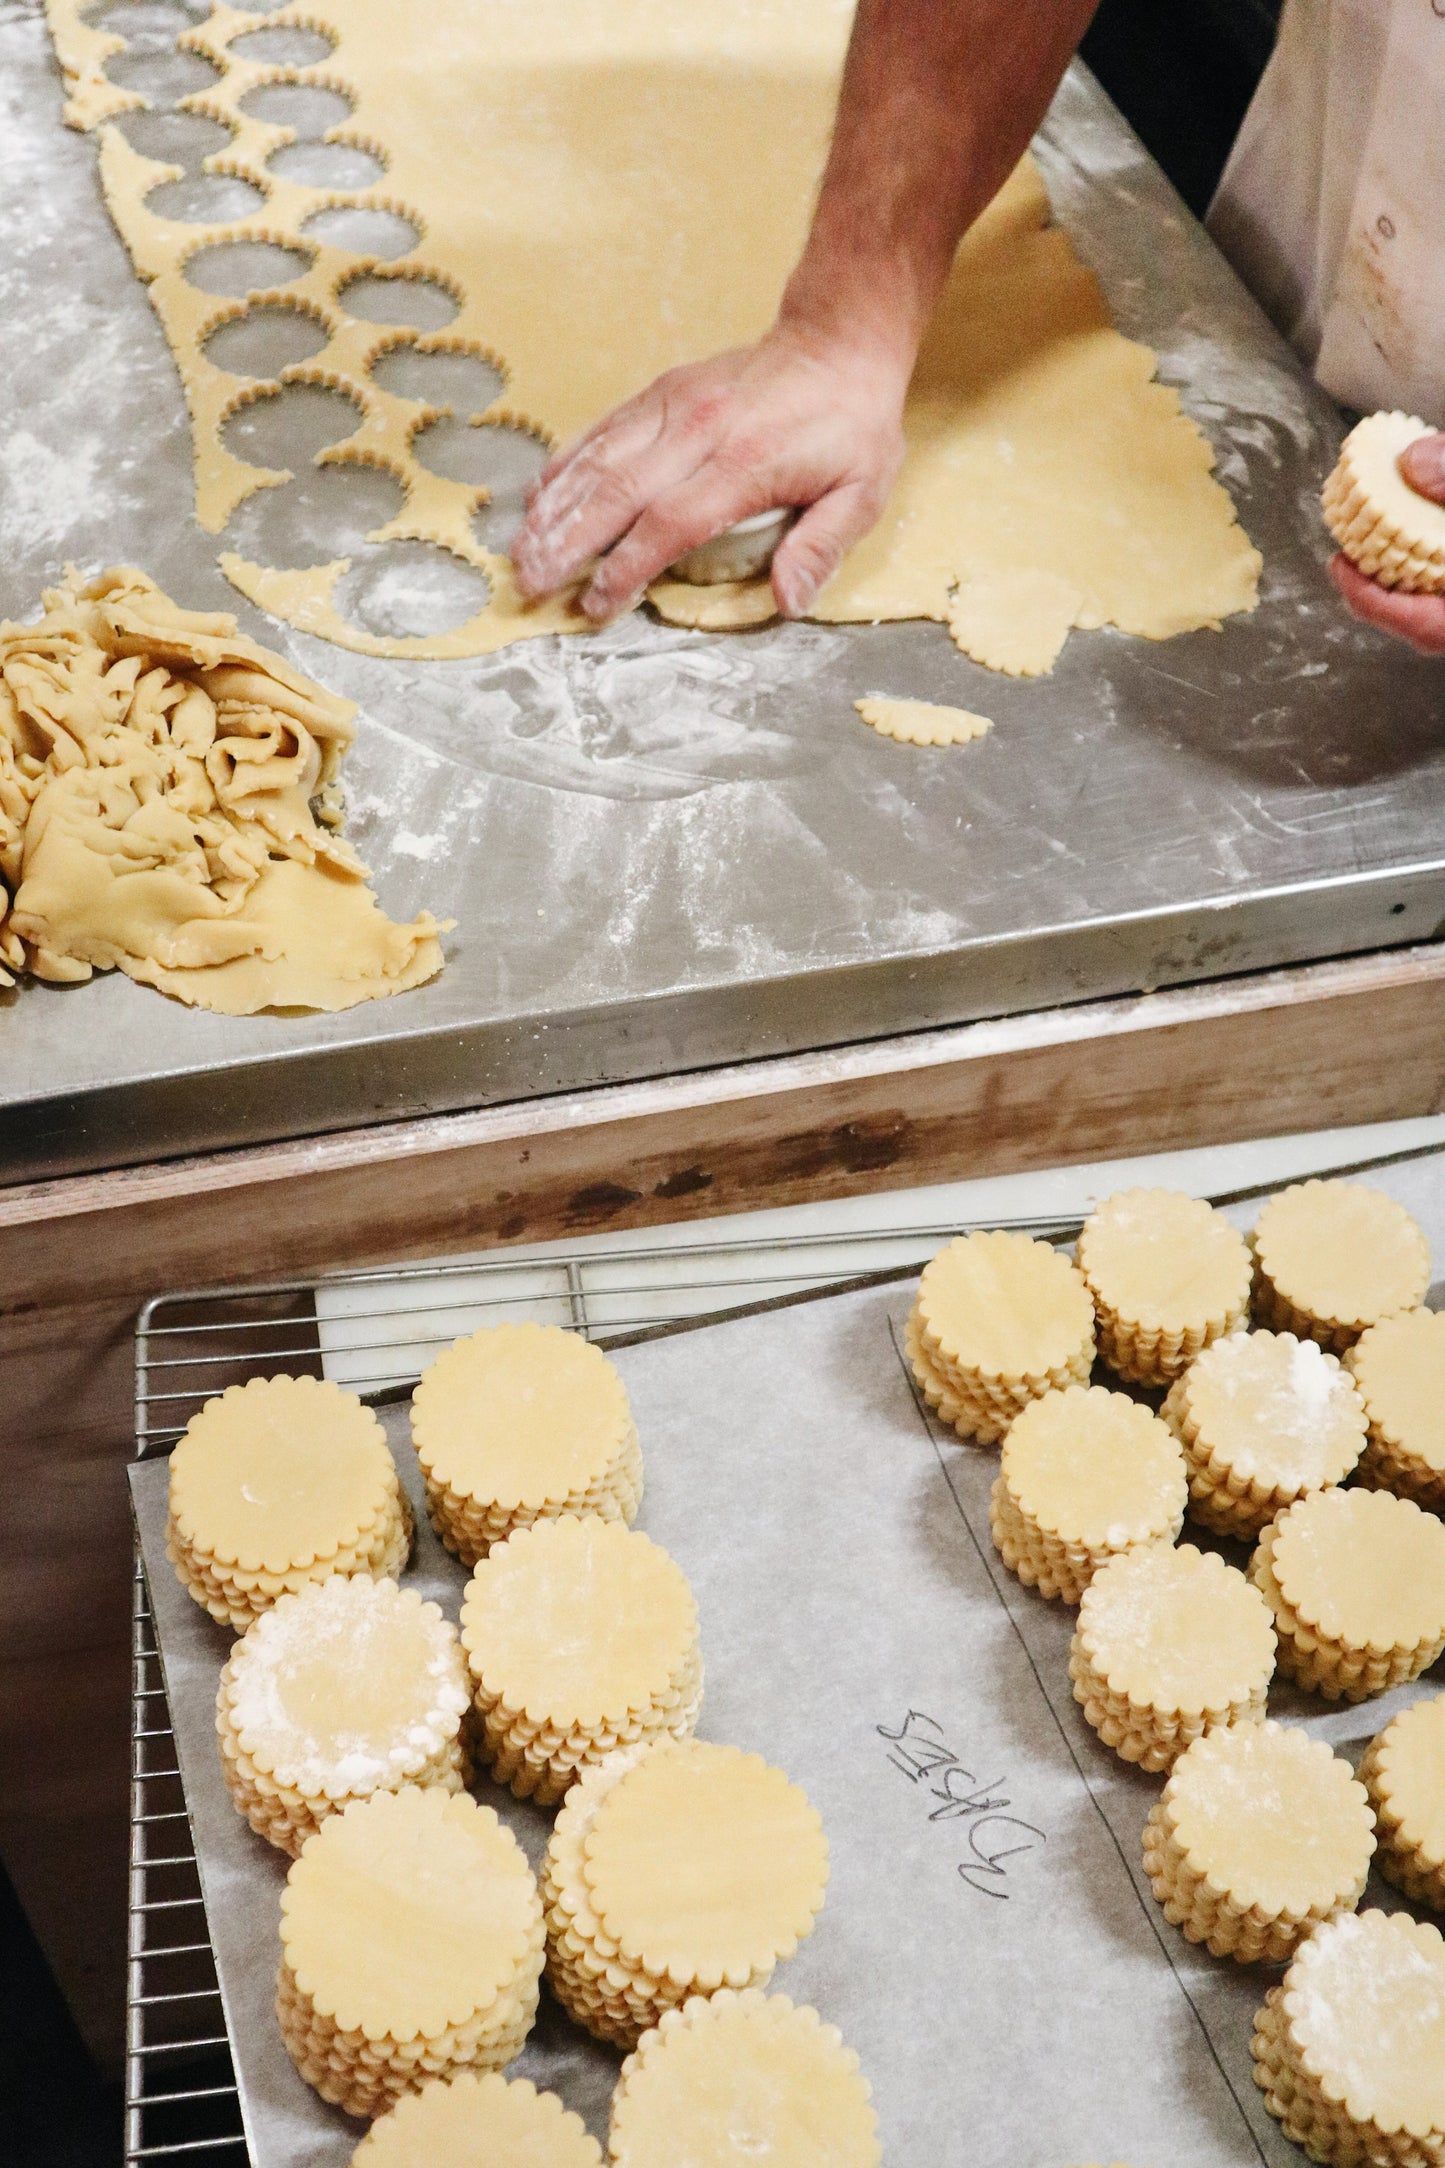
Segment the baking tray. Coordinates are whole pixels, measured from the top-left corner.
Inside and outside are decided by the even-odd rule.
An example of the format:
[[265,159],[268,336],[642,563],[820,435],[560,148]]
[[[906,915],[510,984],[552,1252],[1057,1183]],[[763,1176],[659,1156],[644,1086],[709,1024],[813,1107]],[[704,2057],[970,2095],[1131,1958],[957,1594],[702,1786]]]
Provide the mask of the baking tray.
[[[648,1331],[615,1349],[644,1437],[649,1487],[641,1522],[680,1557],[698,1592],[709,1675],[702,1734],[750,1744],[791,1770],[821,1808],[833,1847],[833,1884],[818,1930],[774,1983],[839,2023],[872,2076],[888,2157],[932,2164],[968,2154],[986,2168],[1093,2158],[1170,2159],[1180,2167],[1297,2160],[1250,2081],[1249,2024],[1272,1974],[1209,1959],[1167,1926],[1142,1877],[1139,1830],[1159,1786],[1103,1749],[1072,1702],[1066,1670],[1073,1614],[1022,1589],[1000,1566],[987,1536],[987,1496],[996,1457],[961,1445],[916,1403],[897,1345],[912,1289],[887,1284],[774,1304],[716,1323]],[[157,1456],[132,1469],[137,1520],[238,2077],[227,2144],[244,2128],[256,2168],[345,2162],[360,2130],[312,2096],[289,2065],[270,2014],[283,1857],[263,1846],[235,1815],[218,1774],[212,1719],[216,1676],[230,1642],[182,1593],[164,1559],[165,1467]],[[213,1386],[246,1348],[254,1366],[323,1367],[299,1290],[265,1297],[185,1298],[147,1315],[141,1347],[141,1443],[164,1448],[184,1407],[157,1397],[185,1381],[156,1360],[203,1356]],[[560,2090],[601,2135],[618,2058],[580,2036],[544,2001],[544,2016],[517,2069]],[[1433,1687],[1424,1682],[1361,1707],[1330,1712],[1283,1686],[1271,1706],[1354,1755],[1395,1709]],[[422,1523],[413,1577],[455,1614],[465,1576]],[[549,1818],[480,1780],[535,1858]],[[421,1497],[402,1402],[381,1408],[407,1486]],[[397,1313],[414,1330],[416,1283]],[[1367,1902],[1400,1903],[1373,1884]],[[137,2131],[155,2106],[136,2102]]]
[[[65,131],[38,0],[0,0],[0,367],[13,419],[0,450],[0,614],[24,614],[65,563],[138,562],[190,607],[224,609],[364,710],[349,782],[352,832],[395,916],[427,904],[458,921],[445,973],[429,988],[337,1017],[230,1019],[185,1011],[116,975],[75,990],[21,988],[0,1047],[0,1179],[10,1182],[716,1065],[1431,937],[1445,916],[1445,780],[1436,667],[1348,620],[1328,585],[1317,495],[1340,425],[1087,72],[1072,70],[1037,145],[1059,217],[1103,281],[1122,328],[1158,348],[1161,370],[1218,448],[1220,471],[1267,563],[1257,615],[1159,645],[1106,633],[1075,636],[1050,680],[1005,682],[964,660],[939,626],[785,627],[719,638],[632,619],[606,633],[462,663],[391,662],[353,655],[266,620],[228,587],[193,519],[189,434],[172,359],[97,193],[94,143]],[[858,724],[851,701],[876,689],[983,709],[997,728],[963,754],[897,747]]]

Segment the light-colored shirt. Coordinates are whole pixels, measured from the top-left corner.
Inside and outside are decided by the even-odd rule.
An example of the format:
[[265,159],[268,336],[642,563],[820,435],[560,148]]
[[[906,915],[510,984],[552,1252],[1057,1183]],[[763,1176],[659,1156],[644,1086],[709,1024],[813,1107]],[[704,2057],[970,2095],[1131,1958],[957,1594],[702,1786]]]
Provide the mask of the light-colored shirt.
[[1242,127],[1207,221],[1213,237],[1324,387],[1347,406],[1361,409],[1402,408],[1445,426],[1445,0],[1286,0],[1275,50]]

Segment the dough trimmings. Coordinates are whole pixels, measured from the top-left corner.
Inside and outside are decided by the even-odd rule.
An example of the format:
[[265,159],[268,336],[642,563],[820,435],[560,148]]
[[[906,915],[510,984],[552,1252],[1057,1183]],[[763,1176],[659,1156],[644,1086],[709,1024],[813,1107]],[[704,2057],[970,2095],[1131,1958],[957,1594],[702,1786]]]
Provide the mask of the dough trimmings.
[[1217,1532],[1252,1541],[1275,1514],[1307,1492],[1340,1484],[1357,1464],[1366,1438],[1366,1413],[1348,1370],[1311,1339],[1260,1331],[1222,1337],[1200,1353],[1172,1386],[1160,1413],[1179,1438],[1189,1467],[1191,1517]]
[[960,582],[949,604],[948,627],[955,644],[976,663],[1008,675],[1030,677],[1049,673],[1074,625],[1090,620],[1082,593],[1068,581],[1038,568],[984,574]]
[[1445,1912],[1445,1696],[1419,1701],[1398,1716],[1372,1741],[1359,1769],[1375,1811],[1379,1846],[1376,1861],[1383,1875],[1415,1900]]
[[1167,1769],[1192,1740],[1217,1724],[1261,1719],[1277,1655],[1270,1610],[1244,1576],[1215,1554],[1158,1542],[1130,1550],[1100,1566],[1084,1592],[1070,1654],[1070,1676],[1088,1722],[1121,1757],[1151,1770]]
[[134,569],[114,567],[86,586],[72,570],[64,587],[46,591],[38,623],[0,623],[0,985],[20,971],[57,982],[79,982],[112,968],[194,1005],[240,1016],[275,1007],[339,1010],[421,984],[442,967],[438,922],[425,912],[407,926],[388,921],[367,884],[367,870],[339,833],[338,772],[355,733],[355,707],[302,676],[282,658],[238,632],[234,616],[183,611]]
[[759,1756],[731,1747],[692,1741],[662,1743],[648,1752],[611,1792],[583,1845],[583,1873],[596,1917],[624,1960],[654,1978],[704,1990],[744,1984],[788,1956],[812,1929],[828,1879],[828,1848],[819,1817],[799,1788]]
[[582,2122],[554,2093],[539,2091],[526,2079],[507,2079],[496,2072],[459,2071],[448,2079],[435,2079],[403,2097],[373,2125],[352,2156],[351,2168],[602,2168],[603,2153]]
[[966,710],[909,699],[875,695],[857,700],[853,705],[863,720],[877,733],[908,744],[937,747],[972,742],[992,730],[992,720]]
[[1421,1308],[1390,1317],[1366,1329],[1345,1357],[1363,1401],[1369,1427],[1368,1441],[1360,1465],[1360,1481],[1405,1495],[1437,1513],[1445,1508],[1445,1313]]
[[1211,1342],[1237,1330],[1247,1320],[1252,1276],[1249,1246],[1224,1217],[1203,1200],[1176,1191],[1135,1189],[1109,1197],[1086,1219],[1077,1244],[1077,1261],[1098,1310],[1100,1356],[1121,1376],[1147,1385],[1168,1384]]
[[1359,2162],[1396,2161],[1404,2168],[1431,2168],[1445,2159],[1445,1946],[1436,1927],[1371,1909],[1322,1924],[1302,1943],[1281,1984],[1272,1990],[1257,2018],[1253,2045],[1255,2079],[1287,2134],[1319,2160],[1350,2168]]
[[1239,1962],[1281,1962],[1319,1921],[1355,1907],[1364,1889],[1375,1844],[1373,1818],[1365,1788],[1324,1741],[1312,1740],[1300,1729],[1268,1721],[1215,1728],[1194,1739],[1178,1759],[1144,1829],[1144,1861],[1156,1898],[1187,1937]]
[[1262,1533],[1249,1571],[1276,1616],[1280,1667],[1299,1683],[1333,1698],[1359,1699],[1421,1675],[1445,1649],[1445,1524],[1412,1502],[1380,1491],[1335,1489],[1312,1494],[1280,1514]]
[[362,1797],[409,1782],[462,1790],[467,1763],[460,1730],[472,1696],[457,1633],[435,1605],[388,1579],[332,1578],[279,1600],[242,1636],[222,1673],[216,1702],[223,1772],[234,1803],[258,1833],[294,1855],[326,1816]]
[[1342,1355],[1367,1327],[1388,1316],[1420,1306],[1430,1282],[1430,1254],[1425,1234],[1407,1211],[1386,1194],[1353,1182],[1313,1179],[1280,1192],[1263,1209],[1252,1238],[1256,1261],[1255,1312],[1262,1324],[1311,1338]]
[[519,2051],[535,2015],[545,1936],[538,1889],[518,1844],[492,1811],[465,1795],[409,1786],[375,1795],[327,1819],[290,1868],[283,1896],[276,2012],[287,2048],[307,2082],[350,2113],[373,2115],[430,2076],[465,2067],[502,2068]]
[[643,1476],[640,1451],[622,1379],[602,1352],[576,1333],[552,1326],[508,1323],[483,1329],[445,1349],[420,1379],[412,1400],[412,1436],[426,1483],[430,1518],[443,1542],[471,1566],[516,1529],[544,1516],[591,1513],[632,1522],[640,1502]]
[[[405,488],[404,530],[481,570],[492,589],[483,609],[451,632],[407,639],[376,636],[347,621],[337,604],[347,559],[291,571],[222,556],[228,578],[273,614],[364,652],[450,657],[491,651],[509,640],[591,628],[566,599],[522,606],[506,559],[478,544],[472,521],[487,492],[428,472],[414,441],[427,407],[382,390],[371,367],[400,329],[350,316],[344,286],[359,271],[431,279],[456,297],[450,341],[498,359],[506,389],[476,421],[523,423],[560,442],[671,365],[749,339],[772,315],[803,232],[826,150],[847,31],[847,16],[826,0],[761,15],[742,0],[660,8],[644,0],[610,11],[605,51],[614,94],[598,101],[582,59],[599,49],[591,0],[527,10],[494,3],[414,11],[401,47],[384,0],[355,0],[343,10],[311,5],[305,21],[331,34],[336,50],[316,70],[250,59],[236,42],[251,18],[224,8],[184,37],[221,75],[188,104],[231,130],[225,164],[267,199],[248,218],[199,225],[157,216],[146,198],[179,169],[136,152],[115,129],[101,138],[101,186],[182,371],[195,436],[198,518],[214,533],[244,496],[281,478],[233,457],[219,431],[247,386],[208,360],[206,333],[246,307],[201,293],[184,275],[188,255],[221,242],[264,240],[298,248],[306,262],[284,289],[325,327],[327,346],[287,377],[343,389],[363,413],[354,434],[320,457],[372,461]],[[1076,620],[1160,638],[1254,608],[1260,562],[1214,474],[1212,451],[1171,388],[1151,380],[1153,356],[1114,329],[1101,287],[1054,224],[1037,166],[1026,159],[964,241],[920,355],[904,417],[908,453],[890,506],[816,602],[822,622],[948,617],[954,588],[1012,573],[1078,590]],[[267,163],[288,132],[244,110],[257,86],[279,80],[328,83],[351,99],[350,134],[383,150],[388,170],[375,187],[342,193],[278,176]],[[305,232],[315,213],[341,203],[405,211],[422,237],[401,260],[382,267]],[[71,68],[70,120],[88,126],[115,108],[78,0],[48,0],[56,47]],[[766,138],[776,151],[767,188],[752,192],[742,220],[719,220],[754,144]],[[756,623],[762,600],[749,582],[738,609]],[[1014,563],[998,562],[1005,507]],[[626,234],[627,276],[617,275],[618,235]]]
[[690,2168],[730,2168],[744,2160],[775,2161],[790,2168],[877,2168],[883,2157],[867,2082],[837,2029],[823,2023],[815,2010],[752,1990],[690,2000],[682,2009],[667,2012],[624,2064],[612,2111],[608,2156],[614,2168],[677,2168],[679,2133],[685,2133]]
[[1134,1546],[1179,1534],[1187,1497],[1184,1459],[1177,1440],[1164,1424],[1140,1403],[1101,1387],[1073,1386],[1038,1398],[1017,1417],[1007,1434],[991,1499],[991,1525],[995,1543],[1008,1568],[1045,1595],[1076,1603],[1104,1561]]
[[500,1781],[547,1804],[563,1796],[582,1763],[645,1738],[688,1735],[696,1722],[703,1688],[696,1605],[683,1572],[659,1545],[616,1521],[567,1516],[536,1521],[493,1548],[471,1578],[462,1607],[461,1631],[482,1723],[480,1751]]
[[1399,471],[1399,458],[1412,443],[1431,433],[1431,424],[1396,410],[1366,415],[1347,436],[1321,495],[1326,522],[1338,546],[1361,570],[1387,588],[1420,593],[1445,593],[1445,509],[1414,490]]

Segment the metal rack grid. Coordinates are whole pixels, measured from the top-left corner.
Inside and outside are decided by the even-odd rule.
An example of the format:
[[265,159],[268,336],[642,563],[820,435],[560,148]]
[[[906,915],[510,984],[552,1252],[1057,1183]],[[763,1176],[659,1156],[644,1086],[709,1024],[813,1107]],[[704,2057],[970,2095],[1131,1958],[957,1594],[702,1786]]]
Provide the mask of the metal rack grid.
[[[234,2168],[247,2159],[240,2105],[144,1579],[137,1552],[134,1599],[126,2164],[189,2159]],[[352,1340],[318,1328],[314,1282],[291,1282],[156,1296],[139,1313],[135,1334],[137,1459],[164,1456],[206,1398],[264,1368],[321,1374],[326,1358],[375,1357],[375,1370],[347,1369],[347,1384],[373,1405],[406,1397],[438,1335],[415,1330],[419,1315],[518,1309],[517,1281],[539,1265],[505,1255],[494,1260],[424,1265],[349,1273],[321,1283],[329,1289],[377,1290],[376,1306],[347,1312],[346,1328],[365,1328]],[[550,1314],[606,1347],[738,1314],[913,1275],[941,1244],[981,1223],[1061,1242],[1078,1234],[1078,1219],[993,1215],[986,1221],[612,1250],[604,1257],[546,1259],[559,1290],[542,1299]],[[1425,1155],[1409,1150],[1330,1170],[1346,1176]],[[589,1299],[588,1275],[600,1265],[632,1269]],[[1264,1197],[1279,1185],[1268,1182],[1214,1196],[1216,1205]],[[622,1302],[641,1305],[623,1327],[594,1313]]]

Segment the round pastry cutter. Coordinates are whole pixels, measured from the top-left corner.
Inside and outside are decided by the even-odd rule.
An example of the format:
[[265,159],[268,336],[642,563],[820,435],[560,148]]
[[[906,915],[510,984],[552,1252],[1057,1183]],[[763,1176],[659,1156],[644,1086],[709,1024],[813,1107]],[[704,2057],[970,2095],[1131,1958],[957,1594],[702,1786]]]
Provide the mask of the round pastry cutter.
[[750,580],[765,573],[782,538],[798,516],[795,508],[781,508],[755,514],[738,522],[711,540],[681,555],[669,569],[672,577],[692,585],[709,585]]

